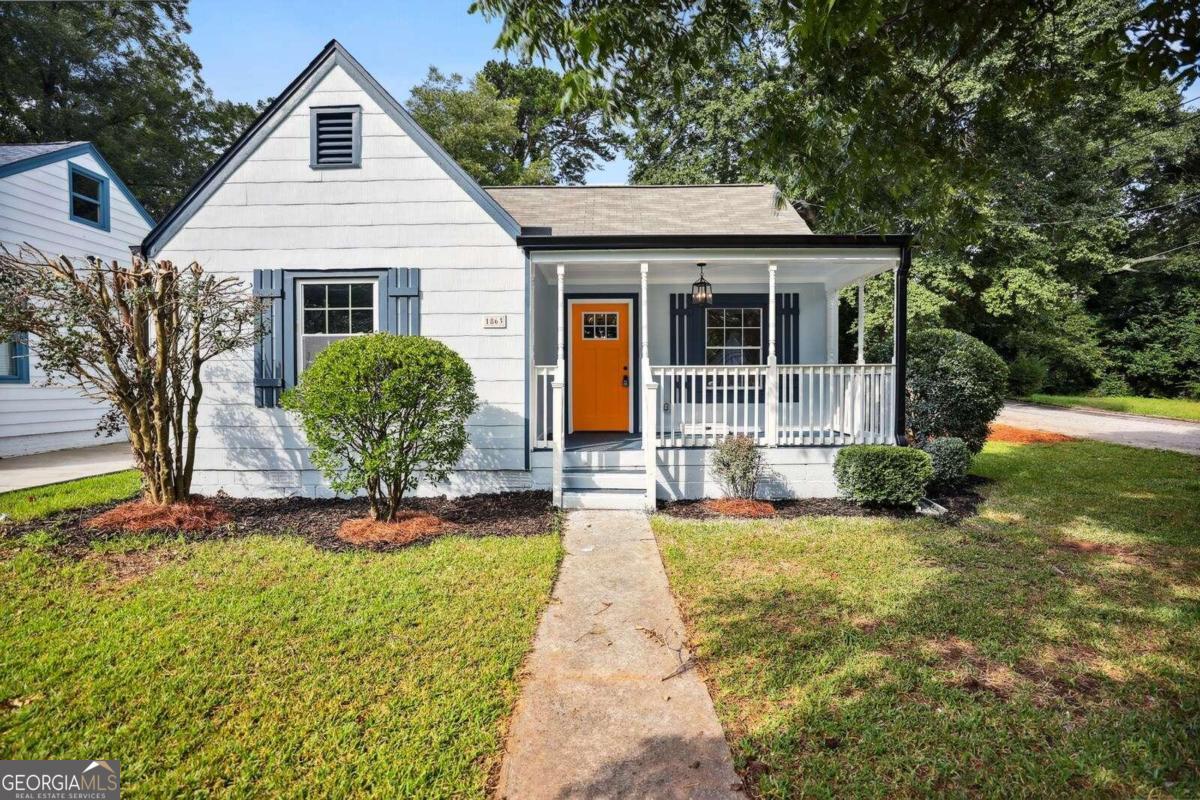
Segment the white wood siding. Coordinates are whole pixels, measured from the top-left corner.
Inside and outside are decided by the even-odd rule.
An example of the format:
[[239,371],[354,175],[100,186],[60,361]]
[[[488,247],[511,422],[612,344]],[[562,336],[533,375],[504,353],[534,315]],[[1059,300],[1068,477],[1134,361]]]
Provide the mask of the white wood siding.
[[[130,259],[129,245],[139,244],[150,229],[146,221],[113,182],[109,184],[110,226],[109,232],[70,220],[68,163],[74,163],[95,173],[108,174],[101,164],[88,153],[0,178],[0,241],[12,252],[26,241],[53,257],[61,254],[77,259],[89,255],[126,262]],[[0,383],[0,457],[5,457],[106,442],[95,437],[96,423],[107,407],[87,400],[70,387],[45,387],[45,376],[36,357],[30,357],[30,384]]]
[[[384,112],[347,72],[336,65],[228,178],[161,249],[156,257],[184,261],[198,260],[211,272],[236,275],[249,285],[255,268],[324,269],[414,267],[421,269],[421,334],[445,342],[470,362],[482,406],[470,422],[471,442],[449,487],[422,485],[421,493],[462,493],[527,487],[525,435],[524,256],[511,237]],[[281,410],[255,408],[250,350],[214,362],[207,371],[195,487],[206,494],[221,489],[236,495],[324,495],[330,492],[311,464],[297,421]],[[309,166],[309,107],[354,104],[362,107],[362,159],[360,168],[315,170]],[[508,328],[484,331],[481,318],[483,314],[507,314]]]

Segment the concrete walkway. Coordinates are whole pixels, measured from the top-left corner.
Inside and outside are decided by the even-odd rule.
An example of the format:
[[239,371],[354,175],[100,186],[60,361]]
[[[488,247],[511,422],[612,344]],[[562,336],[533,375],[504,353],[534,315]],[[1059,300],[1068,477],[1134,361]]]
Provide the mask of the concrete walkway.
[[1200,456],[1200,423],[1187,422],[1097,410],[1074,408],[1062,408],[1009,401],[1002,410],[996,422],[1019,427],[1054,432],[1072,436],[1093,439],[1142,448],[1171,450]]
[[128,443],[121,442],[94,446],[0,459],[0,492],[5,492],[133,468],[133,459]]
[[564,560],[551,604],[541,622],[527,667],[529,672],[514,717],[501,770],[497,796],[511,800],[546,798],[742,798],[731,755],[708,694],[683,645],[684,631],[646,515],[638,512],[576,511],[567,517]]

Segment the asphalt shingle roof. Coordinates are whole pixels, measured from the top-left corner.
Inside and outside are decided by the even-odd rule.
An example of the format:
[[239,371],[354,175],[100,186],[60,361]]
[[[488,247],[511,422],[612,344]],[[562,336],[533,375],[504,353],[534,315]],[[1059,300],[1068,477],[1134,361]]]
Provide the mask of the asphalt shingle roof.
[[75,141],[77,142],[59,142],[35,144],[0,144],[0,166],[3,166],[57,151],[87,143]]
[[541,186],[485,187],[487,192],[523,227],[549,228],[554,236],[621,235],[696,235],[811,234],[810,228],[786,200],[780,201],[777,188],[769,184],[733,184],[725,185],[623,186]]

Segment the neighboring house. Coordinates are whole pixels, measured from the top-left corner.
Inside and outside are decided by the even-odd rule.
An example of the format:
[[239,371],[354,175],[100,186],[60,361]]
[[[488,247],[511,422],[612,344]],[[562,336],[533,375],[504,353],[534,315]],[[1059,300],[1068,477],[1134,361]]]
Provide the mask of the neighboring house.
[[[296,421],[279,408],[280,391],[293,385],[309,360],[333,339],[378,330],[435,337],[460,352],[473,369],[482,406],[470,421],[470,443],[448,487],[422,486],[420,491],[460,493],[552,487],[557,501],[569,506],[642,507],[660,498],[719,494],[709,466],[714,444],[731,433],[751,435],[762,445],[774,474],[768,491],[777,495],[822,496],[835,492],[831,466],[837,447],[854,442],[893,443],[900,434],[903,363],[862,364],[861,330],[857,364],[837,364],[838,292],[881,272],[896,272],[898,341],[903,342],[908,243],[906,237],[815,236],[772,186],[570,187],[479,187],[337,42],[331,42],[146,238],[143,249],[154,257],[201,261],[210,271],[242,277],[268,303],[272,333],[253,351],[209,368],[194,486],[199,491],[248,495],[327,494]],[[715,297],[707,307],[692,302],[700,261]]]
[[[88,256],[128,263],[131,247],[139,243],[155,223],[91,142],[62,142],[54,143],[0,145],[0,242],[12,253],[28,243],[52,258],[64,255],[81,262]],[[37,358],[30,355],[29,341],[19,338],[0,342],[0,457],[5,457],[96,444],[96,425],[108,406],[88,400],[70,386],[47,386]]]

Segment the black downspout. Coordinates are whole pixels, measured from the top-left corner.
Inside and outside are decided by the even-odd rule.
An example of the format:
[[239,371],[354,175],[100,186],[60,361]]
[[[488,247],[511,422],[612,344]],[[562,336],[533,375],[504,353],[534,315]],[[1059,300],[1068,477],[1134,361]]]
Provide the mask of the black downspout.
[[907,444],[906,427],[906,372],[907,350],[907,286],[911,260],[911,247],[907,243],[901,246],[899,264],[895,274],[894,299],[894,350],[895,366],[894,405],[896,413],[895,418],[895,433],[896,443],[902,446]]

